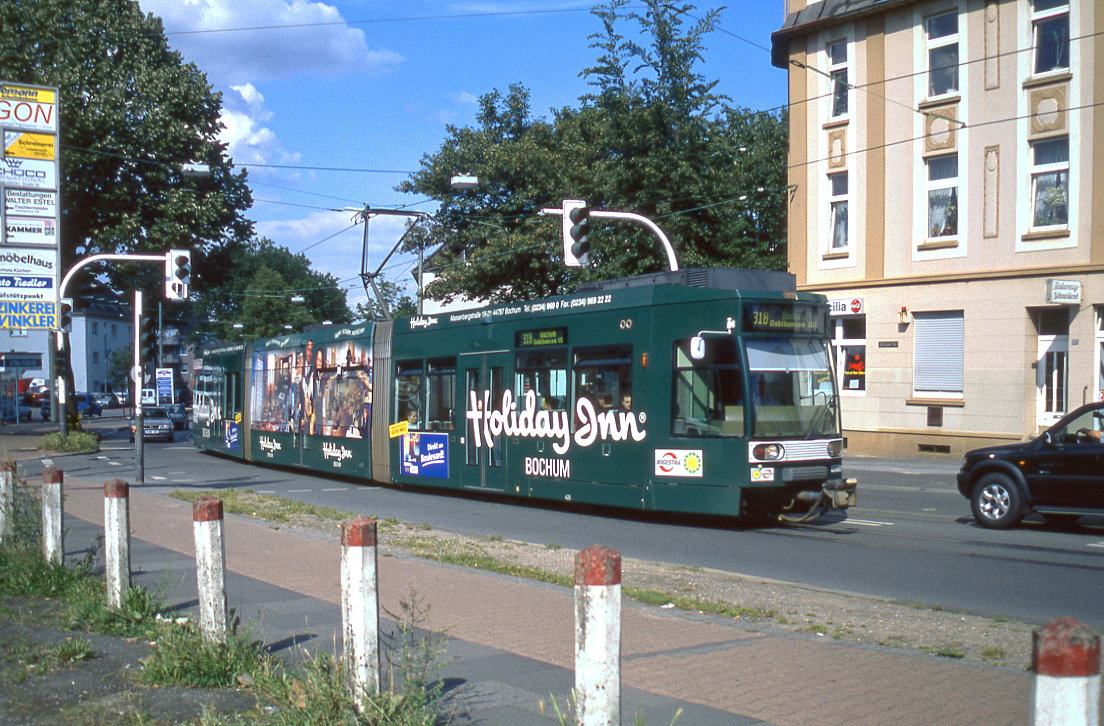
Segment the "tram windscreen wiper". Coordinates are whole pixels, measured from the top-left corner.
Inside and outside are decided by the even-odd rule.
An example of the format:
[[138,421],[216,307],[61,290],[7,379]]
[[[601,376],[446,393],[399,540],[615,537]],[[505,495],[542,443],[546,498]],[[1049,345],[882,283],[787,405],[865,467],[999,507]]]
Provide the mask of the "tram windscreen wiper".
[[834,409],[833,403],[826,403],[825,405],[819,406],[811,419],[809,427],[806,432],[805,439],[810,439],[817,435],[821,434],[820,428],[828,413]]

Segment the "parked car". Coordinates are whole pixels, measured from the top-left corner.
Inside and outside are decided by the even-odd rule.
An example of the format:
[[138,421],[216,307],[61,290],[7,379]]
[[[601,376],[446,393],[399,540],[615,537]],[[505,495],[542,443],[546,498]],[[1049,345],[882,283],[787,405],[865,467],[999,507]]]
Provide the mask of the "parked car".
[[957,478],[958,490],[969,500],[975,520],[984,527],[1004,530],[1014,526],[1026,515],[1034,512],[1051,521],[1070,522],[1085,514],[1104,514],[1104,401],[1085,405],[1069,413],[1035,439],[1027,442],[981,448],[967,452]]
[[86,393],[76,393],[74,396],[78,413],[85,416],[98,416],[102,414],[102,407],[96,400],[94,396]]
[[102,409],[111,409],[121,407],[122,405],[117,395],[113,393],[105,393],[101,392],[92,394],[97,403],[101,406]]
[[187,415],[184,405],[177,403],[167,404],[164,407],[169,417],[173,422],[176,429],[181,430],[187,428]]
[[[152,440],[160,440],[170,442],[174,441],[174,425],[165,408],[157,406],[143,406],[143,439],[147,441]],[[132,418],[130,425],[130,440],[135,441],[136,425]]]

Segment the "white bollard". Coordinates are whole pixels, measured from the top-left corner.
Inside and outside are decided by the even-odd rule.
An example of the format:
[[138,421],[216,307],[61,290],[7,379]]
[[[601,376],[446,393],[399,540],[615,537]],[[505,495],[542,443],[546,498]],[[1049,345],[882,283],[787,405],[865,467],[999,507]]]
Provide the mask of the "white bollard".
[[1033,649],[1032,726],[1059,724],[1066,726],[1096,726],[1099,722],[1101,680],[1100,675],[1101,642],[1099,633],[1071,617],[1061,617],[1033,630]]
[[193,505],[194,534],[197,569],[200,632],[206,640],[214,642],[225,642],[227,637],[227,611],[225,589],[223,526],[223,506],[221,500],[207,496],[196,500]]
[[111,479],[104,483],[105,571],[108,605],[115,608],[121,608],[130,583],[129,487],[128,483],[120,479]]
[[377,546],[377,521],[371,518],[358,517],[342,523],[341,535],[342,553],[341,563],[342,613],[344,657],[350,677],[350,688],[358,709],[364,713],[369,698],[380,693],[380,673]]
[[620,726],[621,558],[619,552],[603,546],[590,546],[576,556],[574,581],[575,605],[575,689],[577,726]]
[[63,471],[58,467],[51,465],[44,470],[41,495],[42,531],[42,550],[47,563],[62,564],[64,554],[63,539],[64,514],[62,505],[63,497]]
[[0,461],[0,543],[8,542],[13,539],[15,532],[15,482],[17,467],[16,462],[11,460]]

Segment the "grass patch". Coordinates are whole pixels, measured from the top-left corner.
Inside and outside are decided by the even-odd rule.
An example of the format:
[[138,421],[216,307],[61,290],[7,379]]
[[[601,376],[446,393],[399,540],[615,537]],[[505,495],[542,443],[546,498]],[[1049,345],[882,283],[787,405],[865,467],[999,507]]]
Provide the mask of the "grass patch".
[[7,643],[3,661],[12,665],[2,670],[4,679],[16,683],[21,683],[34,674],[55,672],[95,657],[90,640],[83,636],[70,637],[54,646],[38,644],[22,638],[15,642]]
[[204,688],[225,688],[249,681],[266,666],[268,658],[259,641],[254,641],[234,627],[230,629],[225,643],[210,641],[204,639],[193,622],[181,623],[167,622],[159,625],[153,652],[143,663],[142,680],[151,685],[173,685]]
[[926,653],[937,656],[955,659],[964,659],[967,655],[958,642],[939,646],[920,646],[920,650]]
[[984,648],[980,653],[980,656],[983,661],[989,663],[995,663],[1004,660],[1007,655],[1005,648],[994,646]]
[[[310,520],[338,525],[351,517],[348,512],[329,507],[311,504],[273,495],[261,494],[248,490],[225,489],[221,490],[175,490],[169,495],[174,498],[192,503],[205,496],[216,497],[222,501],[224,512],[261,518],[267,521],[284,524],[293,524]],[[388,526],[386,520],[382,526]]]
[[623,587],[622,591],[625,596],[639,602],[651,605],[671,605],[678,609],[745,620],[766,620],[778,616],[778,611],[773,609],[735,605],[717,601],[683,597],[660,591]]
[[534,567],[506,562],[485,553],[476,547],[460,542],[440,537],[430,537],[413,536],[398,539],[394,543],[426,559],[505,574],[565,586],[573,586],[573,579],[567,576],[553,573]]
[[41,437],[38,444],[39,449],[51,452],[76,453],[90,453],[98,450],[99,440],[98,434],[82,431],[70,431],[67,436],[63,436],[58,432],[52,432]]

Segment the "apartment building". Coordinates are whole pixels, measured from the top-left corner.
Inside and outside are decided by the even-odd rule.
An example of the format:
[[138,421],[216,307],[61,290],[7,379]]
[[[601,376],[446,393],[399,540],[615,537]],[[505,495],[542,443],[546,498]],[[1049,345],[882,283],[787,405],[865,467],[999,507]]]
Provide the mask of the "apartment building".
[[888,455],[959,454],[973,446],[1025,439],[1081,403],[1104,397],[1104,212],[1104,170],[1104,147],[1097,151],[1095,140],[1104,137],[1104,69],[1104,0],[819,0],[787,0],[785,23],[772,37],[773,63],[789,71],[790,129],[789,266],[802,290],[824,293],[832,301],[844,427],[851,453]]

